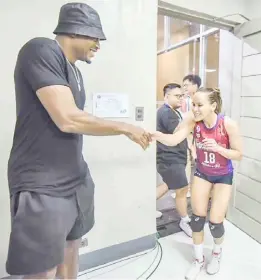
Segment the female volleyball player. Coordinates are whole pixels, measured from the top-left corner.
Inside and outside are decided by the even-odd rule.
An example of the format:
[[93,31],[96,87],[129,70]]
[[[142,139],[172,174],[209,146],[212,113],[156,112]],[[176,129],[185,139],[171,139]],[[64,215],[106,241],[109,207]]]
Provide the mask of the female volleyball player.
[[191,197],[193,214],[191,221],[191,226],[193,233],[193,238],[195,259],[185,278],[191,280],[196,279],[204,265],[205,260],[203,254],[204,228],[207,212],[210,191],[213,187],[213,194],[209,222],[209,227],[214,240],[214,246],[211,259],[207,266],[207,274],[216,274],[219,270],[222,251],[222,246],[224,238],[224,228],[223,221],[225,217],[229,202],[232,190],[233,172],[232,160],[241,160],[242,154],[242,146],[238,126],[233,120],[221,114],[222,101],[219,89],[200,88],[195,94],[193,98],[193,106],[191,115],[179,128],[174,134],[164,134],[157,132],[153,134],[153,138],[163,144],[170,146],[174,146],[185,139],[193,130],[196,145],[197,161],[197,166],[192,186],[192,192]]

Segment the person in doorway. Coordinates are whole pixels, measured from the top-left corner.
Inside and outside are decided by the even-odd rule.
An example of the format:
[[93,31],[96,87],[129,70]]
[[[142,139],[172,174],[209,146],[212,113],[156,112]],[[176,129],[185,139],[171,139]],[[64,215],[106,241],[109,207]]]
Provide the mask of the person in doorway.
[[[186,174],[187,148],[187,141],[185,138],[180,144],[175,147],[169,147],[161,143],[157,143],[157,171],[162,177],[163,181],[167,184],[168,188],[175,190],[176,194],[175,200],[176,208],[181,217],[180,228],[190,237],[192,237],[192,231],[190,227],[190,219],[187,210],[187,203],[188,181]],[[172,134],[178,126],[183,117],[177,109],[181,106],[184,96],[181,90],[181,85],[174,83],[166,84],[163,90],[164,94],[164,104],[157,112],[157,129],[163,133]]]
[[196,279],[201,270],[204,266],[203,245],[204,237],[204,226],[206,220],[209,196],[212,187],[213,191],[212,203],[210,211],[209,225],[210,231],[214,239],[214,246],[211,260],[207,266],[207,273],[212,275],[217,273],[219,270],[225,231],[223,222],[226,214],[232,190],[233,174],[232,160],[241,160],[242,156],[242,142],[238,127],[236,123],[228,117],[224,117],[221,113],[222,100],[218,89],[202,88],[193,96],[193,113],[190,117],[190,121],[186,119],[186,125],[172,135],[163,134],[162,132],[157,132],[152,135],[154,139],[165,145],[174,146],[183,141],[192,130],[195,138],[197,157],[197,165],[192,187],[192,206],[193,214],[191,220],[191,225],[193,232],[193,237],[195,260],[193,264],[186,275],[186,279],[191,280]]
[[[201,79],[198,75],[191,74],[187,75],[183,78],[183,92],[185,95],[182,105],[180,109],[182,113],[184,118],[185,118],[189,111],[191,111],[192,105],[192,98],[196,91],[200,88],[201,84]],[[187,139],[188,143],[187,164],[186,168],[186,172],[188,177],[192,182],[193,174],[195,172],[192,172],[195,166],[196,154],[195,146],[193,142],[193,136],[194,135],[190,134]],[[190,189],[189,187],[188,195],[190,198]]]
[[[187,113],[191,111],[192,107],[192,98],[199,88],[200,88],[201,84],[201,78],[197,75],[189,74],[183,78],[183,92],[185,95],[184,101],[182,105],[181,110],[184,116],[185,117]],[[192,161],[194,161],[196,157],[195,151],[195,147],[193,143],[193,138],[191,134],[188,138],[188,143],[190,155],[190,162],[187,163],[189,164],[191,168]]]
[[85,93],[82,75],[75,64],[76,60],[90,63],[95,54],[100,48],[100,40],[106,40],[98,13],[91,7],[83,3],[68,3],[61,7],[58,24],[54,32],[56,39],[40,38],[35,38],[27,42],[21,49],[18,55],[14,75],[16,99],[17,117],[12,148],[8,164],[8,177],[11,200],[11,209],[12,223],[6,269],[10,275],[22,275],[26,278],[35,279],[55,279],[56,275],[59,279],[76,279],[78,272],[78,260],[81,237],[91,230],[94,224],[94,183],[87,164],[82,156],[83,135],[103,136],[108,135],[125,135],[145,149],[149,144],[151,135],[141,128],[129,124],[101,119],[93,116],[84,111]]
[[185,98],[183,103],[181,109],[183,113],[186,113],[190,111],[192,107],[191,105],[192,101],[191,100],[193,96],[201,86],[201,79],[198,75],[190,74],[183,78],[183,93],[185,94]]
[[[168,187],[166,183],[163,180],[159,173],[157,171],[157,178],[156,195],[156,200],[158,200],[164,196],[168,191]],[[156,218],[161,218],[162,216],[162,212],[158,211],[156,211]]]

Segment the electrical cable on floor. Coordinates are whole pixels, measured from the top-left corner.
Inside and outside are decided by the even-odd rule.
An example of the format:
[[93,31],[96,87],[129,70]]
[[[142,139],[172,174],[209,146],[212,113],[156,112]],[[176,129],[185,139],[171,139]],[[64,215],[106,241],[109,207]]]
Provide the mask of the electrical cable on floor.
[[97,268],[91,269],[84,272],[80,274],[78,274],[78,277],[80,277],[87,274],[104,269],[105,268],[110,267],[116,264],[130,260],[132,261],[126,263],[121,266],[119,266],[103,273],[95,276],[93,277],[87,278],[90,279],[103,274],[125,266],[130,263],[135,261],[148,254],[152,252],[157,248],[158,248],[158,243],[157,243],[154,248],[148,251],[147,252],[132,256],[121,259],[114,262],[112,262],[108,264],[100,266]]
[[143,279],[145,278],[143,277],[149,270],[155,262],[158,256],[159,252],[159,244],[157,240],[157,251],[155,256],[152,262],[149,266],[141,275],[136,278],[136,280]]
[[156,265],[152,272],[145,278],[146,280],[150,278],[151,278],[151,277],[157,270],[162,260],[163,254],[163,250],[161,245],[157,239],[157,244],[158,250],[156,255],[150,266],[137,278],[137,280],[142,278],[151,268],[155,262],[159,254],[160,251],[160,256],[159,260]]
[[158,268],[162,261],[163,254],[163,250],[162,246],[158,241],[158,244],[160,248],[160,258],[155,268],[154,269],[146,279],[147,280],[156,272]]

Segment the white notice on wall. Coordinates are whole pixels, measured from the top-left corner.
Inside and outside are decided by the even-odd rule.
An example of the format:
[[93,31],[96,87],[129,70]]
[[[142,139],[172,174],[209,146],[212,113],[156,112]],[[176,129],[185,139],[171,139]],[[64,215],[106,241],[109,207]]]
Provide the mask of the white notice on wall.
[[93,115],[98,117],[107,118],[128,118],[129,116],[129,97],[127,94],[109,93],[97,93],[93,94]]

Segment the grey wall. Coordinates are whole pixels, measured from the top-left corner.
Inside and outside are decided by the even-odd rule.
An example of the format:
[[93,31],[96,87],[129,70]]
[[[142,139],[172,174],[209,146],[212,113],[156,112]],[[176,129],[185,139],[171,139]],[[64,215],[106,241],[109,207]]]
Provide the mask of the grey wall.
[[261,220],[260,216],[261,208],[261,132],[261,86],[261,54],[250,46],[237,38],[231,34],[226,38],[230,39],[225,43],[233,45],[232,50],[231,57],[233,61],[233,65],[231,72],[227,79],[231,80],[231,90],[230,94],[231,110],[231,114],[232,118],[238,121],[243,139],[243,160],[238,164],[235,163],[236,170],[235,174],[234,191],[228,214],[228,219],[256,240],[261,242]]

